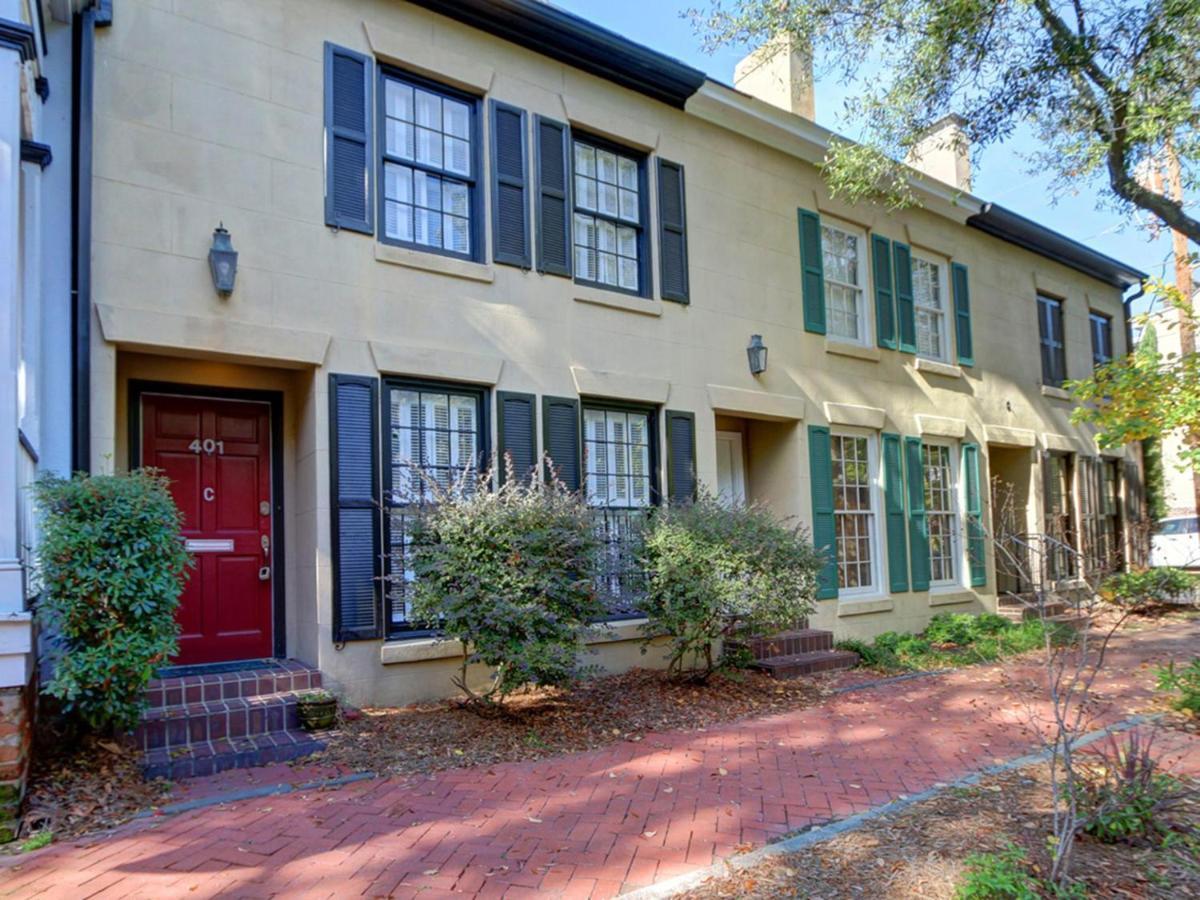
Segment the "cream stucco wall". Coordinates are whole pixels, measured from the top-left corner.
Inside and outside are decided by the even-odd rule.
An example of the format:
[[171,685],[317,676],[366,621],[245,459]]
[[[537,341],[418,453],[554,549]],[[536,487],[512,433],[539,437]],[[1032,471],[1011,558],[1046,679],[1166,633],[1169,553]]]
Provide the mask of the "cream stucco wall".
[[[715,482],[715,415],[747,415],[756,495],[803,519],[810,508],[805,423],[825,424],[828,402],[883,409],[883,430],[916,435],[945,418],[986,449],[988,428],[1021,429],[1046,445],[1064,442],[1094,454],[1091,439],[1069,423],[1069,402],[1042,394],[1034,294],[1044,290],[1065,299],[1069,375],[1084,375],[1091,367],[1087,314],[1094,307],[1122,321],[1118,290],[962,225],[966,212],[947,205],[892,214],[872,206],[849,207],[830,198],[812,164],[403,2],[332,0],[124,0],[112,27],[98,33],[94,219],[93,460],[125,464],[125,383],[130,377],[263,387],[285,393],[288,500],[288,651],[318,664],[356,700],[404,701],[442,693],[449,662],[383,665],[380,643],[331,644],[327,373],[434,375],[551,396],[614,392],[696,413],[699,477]],[[362,51],[636,146],[686,166],[691,305],[627,298],[504,265],[454,263],[381,245],[372,237],[325,227],[323,199],[323,42],[327,40]],[[802,328],[796,207],[808,207],[970,268],[976,366],[921,371],[909,355],[871,348],[852,354]],[[935,611],[981,609],[995,604],[990,588],[938,596],[910,593],[849,604],[824,601],[814,623],[854,635],[920,627]],[[225,300],[213,291],[205,257],[217,222],[229,228],[240,256],[237,289]],[[771,365],[758,380],[748,373],[744,349],[751,333],[763,334]],[[645,664],[634,643],[603,649],[609,667]]]

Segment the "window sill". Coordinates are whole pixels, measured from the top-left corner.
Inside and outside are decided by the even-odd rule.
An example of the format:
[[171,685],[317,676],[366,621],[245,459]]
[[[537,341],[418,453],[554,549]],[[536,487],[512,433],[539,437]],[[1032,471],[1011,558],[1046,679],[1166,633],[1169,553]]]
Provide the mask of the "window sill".
[[977,599],[975,594],[955,586],[930,589],[929,605],[933,607],[969,603]]
[[866,598],[861,599],[853,598],[844,599],[839,598],[837,612],[838,618],[886,612],[894,610],[894,601],[889,597]]
[[1070,392],[1061,388],[1043,384],[1040,388],[1042,396],[1054,399],[1069,401],[1073,398]]
[[825,349],[827,353],[855,358],[878,363],[882,357],[881,351],[877,348],[826,338]]
[[960,366],[940,361],[917,357],[915,364],[916,371],[952,378],[964,378],[964,373]]
[[[402,664],[450,659],[459,659],[462,655],[462,644],[457,640],[446,640],[433,637],[424,636],[408,639],[392,639],[384,642],[380,649],[380,662],[384,665]],[[584,640],[587,645],[596,645],[644,639],[646,635],[642,627],[648,620],[644,618],[617,620],[605,627],[601,623],[596,634]]]
[[647,316],[658,317],[663,314],[663,303],[657,300],[633,296],[620,293],[595,290],[576,285],[574,298],[576,302],[610,308]]
[[488,265],[453,258],[377,242],[375,252],[376,261],[483,283],[493,283],[495,276],[494,269]]

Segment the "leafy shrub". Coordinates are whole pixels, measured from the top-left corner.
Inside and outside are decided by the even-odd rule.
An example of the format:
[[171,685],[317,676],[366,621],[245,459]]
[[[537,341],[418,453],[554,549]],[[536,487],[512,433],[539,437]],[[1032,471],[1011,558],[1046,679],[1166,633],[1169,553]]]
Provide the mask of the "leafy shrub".
[[1154,837],[1164,835],[1169,828],[1164,815],[1183,798],[1185,792],[1178,781],[1161,770],[1153,752],[1154,736],[1133,728],[1122,741],[1110,734],[1099,750],[1080,766],[1075,799],[1081,814],[1084,831],[1107,844],[1141,836]]
[[979,635],[975,623],[976,617],[966,613],[958,614],[942,613],[934,617],[923,634],[931,642],[939,644],[965,645],[970,643]]
[[1157,679],[1158,690],[1176,692],[1180,695],[1172,701],[1176,709],[1196,715],[1200,715],[1200,657],[1194,657],[1189,665],[1177,670],[1173,659],[1166,666],[1156,669]]
[[[590,513],[580,498],[557,483],[546,485],[534,480],[524,484],[511,477],[497,490],[478,489],[445,494],[415,522],[412,534],[413,610],[416,619],[463,643],[464,653],[460,674],[455,683],[471,701],[490,703],[529,685],[565,686],[583,673],[580,661],[589,622],[603,617],[605,610],[592,587],[598,543]],[[492,668],[491,688],[479,694],[467,687],[467,669],[476,662]]]
[[190,559],[181,540],[181,516],[169,493],[167,479],[150,469],[119,475],[78,475],[68,480],[52,476],[41,478],[32,489],[42,515],[38,573],[43,587],[37,616],[49,639],[52,675],[42,691],[61,700],[63,711],[99,731],[132,728],[141,714],[144,687],[160,665],[176,652],[178,631],[175,615]]
[[894,652],[875,644],[853,639],[846,639],[837,643],[837,649],[856,653],[859,657],[859,664],[866,667],[887,670],[895,670],[903,667],[899,659]]
[[887,671],[919,671],[996,660],[1003,657],[1028,652],[1044,646],[1048,628],[1056,642],[1060,641],[1059,633],[1068,634],[1070,630],[1036,620],[1016,624],[1001,616],[986,613],[977,616],[969,614],[938,614],[925,631],[919,635],[885,632],[877,636],[871,644],[850,640],[839,642],[838,648],[858,653],[862,665]]
[[1172,602],[1197,590],[1200,586],[1200,577],[1177,568],[1161,567],[1138,571],[1123,572],[1110,577],[1101,584],[1099,591],[1102,597],[1113,603],[1123,606],[1160,605]]
[[658,511],[646,530],[642,563],[648,579],[647,596],[641,607],[648,619],[647,635],[667,635],[670,640],[669,673],[702,682],[723,664],[713,656],[715,643],[743,631],[764,633],[791,627],[812,612],[822,557],[812,546],[805,531],[776,519],[766,508],[755,505],[726,507],[710,496],[703,495],[694,503]]
[[966,875],[956,892],[957,900],[1037,900],[1039,882],[1027,869],[1027,857],[1025,851],[1017,846],[1011,844],[1001,852],[972,854],[965,859]]

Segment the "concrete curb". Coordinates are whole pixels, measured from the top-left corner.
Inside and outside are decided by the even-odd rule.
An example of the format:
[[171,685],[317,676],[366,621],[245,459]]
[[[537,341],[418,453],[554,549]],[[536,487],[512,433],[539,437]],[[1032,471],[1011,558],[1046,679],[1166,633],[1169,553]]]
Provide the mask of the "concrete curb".
[[178,814],[209,807],[237,801],[310,790],[337,787],[378,777],[374,772],[362,772],[296,784],[282,783],[233,791],[217,795],[174,803],[148,810],[142,810],[134,816],[135,820]]
[[[792,853],[855,829],[875,819],[892,814],[929,799],[945,791],[973,785],[987,777],[1046,761],[1052,756],[1050,750],[1043,750],[984,768],[952,782],[901,798],[862,813],[803,831],[745,854],[721,861],[703,869],[622,894],[622,900],[663,900],[700,885],[711,878],[722,877],[757,865],[774,856]],[[1159,717],[1135,715],[1106,728],[1088,733],[1076,742],[1076,747],[1086,746],[1112,733],[1125,731]]]

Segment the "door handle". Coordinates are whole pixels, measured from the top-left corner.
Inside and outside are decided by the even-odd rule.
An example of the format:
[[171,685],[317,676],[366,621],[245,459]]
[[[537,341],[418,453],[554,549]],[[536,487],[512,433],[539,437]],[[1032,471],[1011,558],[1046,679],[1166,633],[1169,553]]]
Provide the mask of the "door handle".
[[269,566],[263,566],[259,569],[258,576],[260,581],[268,581],[270,578],[271,571]]
[[265,557],[269,557],[270,547],[270,536],[266,534],[261,534],[261,545],[264,558]]

